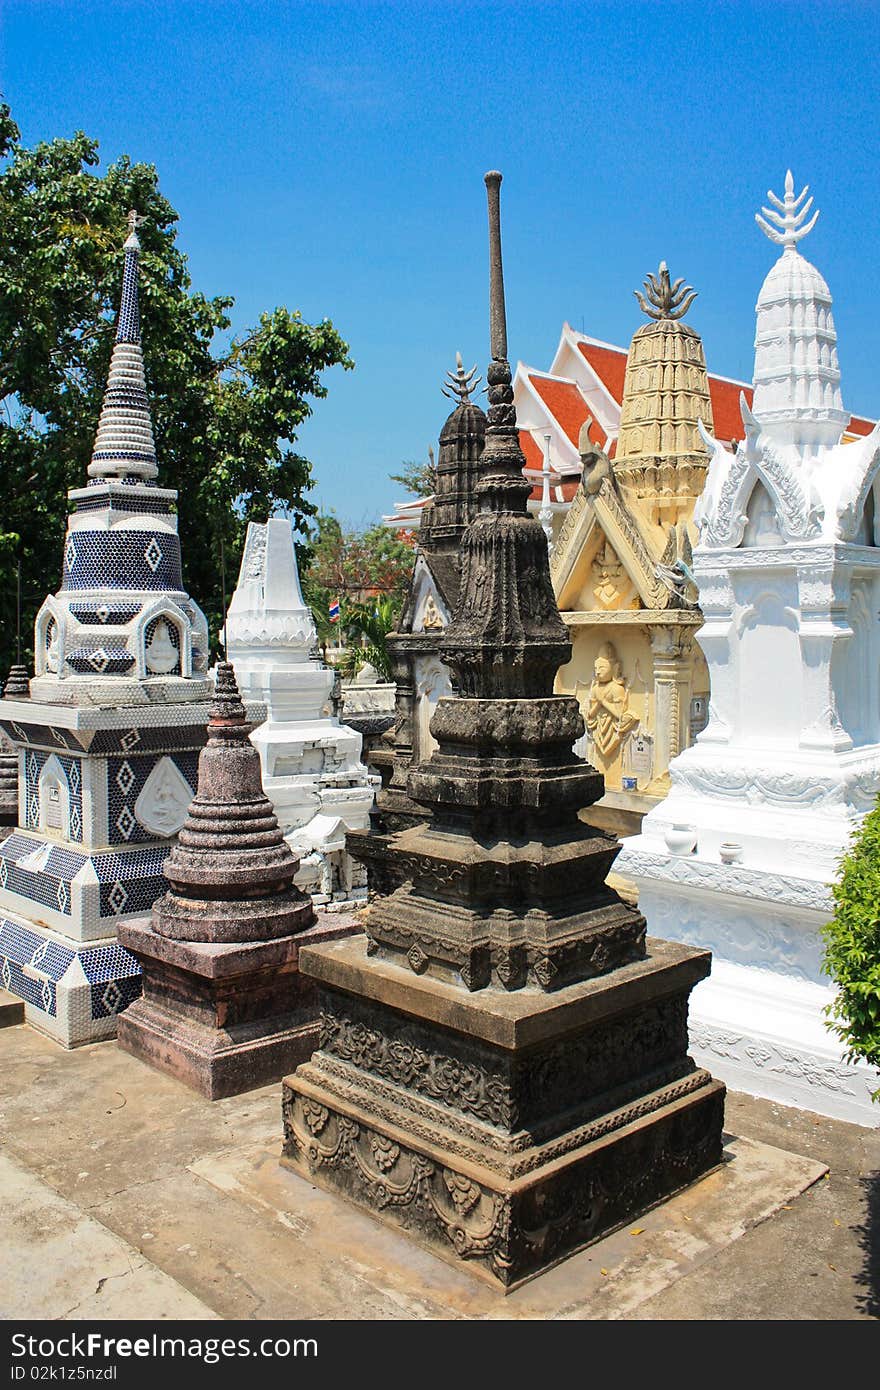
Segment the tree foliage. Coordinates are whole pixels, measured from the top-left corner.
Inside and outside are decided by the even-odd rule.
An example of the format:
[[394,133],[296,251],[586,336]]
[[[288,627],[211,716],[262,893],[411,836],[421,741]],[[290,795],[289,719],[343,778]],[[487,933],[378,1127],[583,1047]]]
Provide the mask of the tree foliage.
[[433,449],[429,449],[428,461],[405,460],[401,465],[401,472],[389,474],[391,481],[399,483],[408,492],[419,498],[427,498],[433,496],[437,490],[437,469]]
[[387,643],[388,634],[394,630],[399,613],[398,605],[392,596],[386,595],[359,603],[349,604],[344,615],[344,628],[347,641],[349,660],[344,666],[344,675],[355,675],[363,664],[370,663],[382,679],[388,681],[392,679],[391,658]]
[[[835,914],[823,931],[825,946],[824,967],[838,985],[838,992],[828,1010],[834,1030],[846,1046],[849,1060],[860,1058],[880,1069],[880,807],[879,803],[862,823],[842,864],[840,880],[832,888],[835,905]],[[880,1089],[873,1098],[880,1099]]]
[[220,541],[224,541],[231,582],[248,520],[262,520],[282,506],[300,529],[315,510],[305,494],[310,486],[310,462],[294,449],[298,429],[311,413],[312,401],[327,395],[320,373],[334,365],[352,368],[347,345],[328,319],[311,326],[296,312],[280,306],[261,315],[257,326],[216,351],[215,338],[230,329],[231,295],[208,297],[193,289],[185,257],[176,243],[178,214],[160,192],[156,168],[121,157],[100,174],[98,144],[83,133],[24,149],[8,106],[0,103],[0,467],[3,483],[0,505],[0,672],[13,658],[16,562],[21,560],[25,631],[29,644],[34,613],[45,594],[58,588],[69,487],[84,486],[114,338],[129,208],[140,213],[142,334],[161,485],[178,489],[185,585],[206,611],[214,634],[221,620]]
[[332,512],[319,514],[309,535],[309,553],[305,560],[304,587],[318,623],[326,617],[331,600],[339,598],[344,619],[347,607],[374,596],[389,596],[398,614],[412,572],[414,553],[411,545],[401,540],[391,528],[378,524],[364,530],[345,530]]

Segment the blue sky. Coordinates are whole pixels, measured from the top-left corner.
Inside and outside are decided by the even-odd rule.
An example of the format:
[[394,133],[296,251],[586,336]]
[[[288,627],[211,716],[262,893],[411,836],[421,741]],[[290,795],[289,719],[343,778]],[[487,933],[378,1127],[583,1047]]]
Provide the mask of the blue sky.
[[180,213],[179,240],[199,289],[236,295],[235,327],[249,326],[262,310],[283,302],[313,320],[329,316],[350,343],[357,370],[328,374],[329,393],[301,433],[300,446],[314,463],[317,501],[353,525],[371,521],[403,494],[387,477],[404,459],[424,457],[449,408],[438,387],[457,350],[483,367],[488,354],[484,170],[503,170],[502,207],[510,357],[548,367],[563,321],[624,347],[641,320],[632,292],[662,258],[701,291],[688,319],[701,333],[713,371],[751,378],[755,294],[776,253],[753,223],[768,186],[781,194],[786,167],[811,187],[822,216],[802,250],[822,270],[834,296],[845,404],[855,413],[880,416],[878,63],[880,4],[816,0],[587,2],[349,3],[344,0],[4,0],[0,9],[0,85],[28,142],[83,130],[99,139],[105,161],[124,153],[157,165],[163,190]]

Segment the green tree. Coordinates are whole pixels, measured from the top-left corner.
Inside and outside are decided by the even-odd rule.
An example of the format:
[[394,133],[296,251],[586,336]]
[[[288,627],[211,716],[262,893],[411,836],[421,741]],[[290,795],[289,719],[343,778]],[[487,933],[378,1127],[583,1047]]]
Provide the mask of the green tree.
[[[311,607],[319,638],[326,655],[327,644],[341,635],[350,643],[348,658],[340,664],[345,674],[351,675],[367,659],[384,675],[391,674],[384,636],[396,626],[415,562],[413,547],[392,529],[380,523],[364,530],[345,530],[332,512],[318,515],[309,536],[308,552],[303,558],[302,575],[304,596]],[[329,604],[338,598],[342,617],[337,625],[329,621]],[[376,645],[377,659],[361,650],[363,643]]]
[[82,133],[24,149],[8,106],[0,102],[0,474],[0,672],[6,671],[14,652],[16,563],[20,558],[25,609],[23,629],[30,644],[34,611],[44,595],[58,588],[69,487],[84,485],[111,352],[123,267],[121,251],[131,207],[140,213],[142,333],[161,484],[178,489],[185,584],[206,611],[214,635],[221,621],[221,540],[225,545],[231,583],[248,519],[263,519],[283,506],[299,529],[316,510],[305,495],[311,485],[309,461],[294,449],[298,429],[312,412],[312,401],[327,395],[320,373],[335,365],[352,368],[347,345],[328,319],[311,326],[297,313],[281,306],[261,315],[257,326],[216,351],[214,338],[230,328],[231,295],[208,298],[192,288],[186,259],[176,243],[178,214],[160,192],[156,168],[121,157],[99,175],[98,143]]
[[309,553],[304,562],[304,585],[311,603],[323,605],[325,612],[330,599],[338,598],[342,604],[358,602],[375,595],[389,595],[399,609],[407,589],[414,561],[412,544],[401,539],[394,530],[380,523],[364,530],[344,530],[335,514],[325,513],[317,516],[309,535]]
[[398,605],[392,596],[384,595],[363,602],[347,605],[344,617],[344,629],[348,645],[349,660],[344,667],[345,674],[355,675],[360,666],[369,661],[383,680],[392,680],[391,660],[387,642],[388,634],[394,630],[399,611]]
[[[832,920],[823,930],[825,946],[824,967],[838,985],[838,993],[826,1012],[833,1021],[831,1025],[846,1047],[848,1060],[862,1059],[874,1067],[880,1068],[880,807],[879,803],[865,819],[853,838],[849,851],[842,860],[840,880],[831,887],[836,909]],[[880,1100],[879,1088],[874,1094],[874,1100]]]
[[401,466],[401,472],[389,474],[391,481],[399,483],[407,491],[419,498],[427,498],[433,496],[437,489],[437,470],[433,449],[429,448],[427,461],[404,460]]

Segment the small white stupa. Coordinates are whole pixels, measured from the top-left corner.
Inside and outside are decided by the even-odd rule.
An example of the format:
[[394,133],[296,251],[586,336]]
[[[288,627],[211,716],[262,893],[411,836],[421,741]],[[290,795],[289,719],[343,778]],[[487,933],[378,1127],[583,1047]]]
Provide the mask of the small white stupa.
[[347,854],[345,839],[347,829],[366,829],[379,778],[369,773],[361,761],[362,735],[338,721],[332,706],[334,675],[318,658],[315,625],[301,592],[292,529],[288,520],[273,517],[265,524],[249,524],[237,587],[231,601],[226,622],[227,648],[243,698],[266,704],[267,720],[252,732],[251,739],[260,754],[264,790],[272,802],[286,840],[301,860],[296,882],[320,904],[342,907],[367,899],[366,869]]
[[880,498],[880,425],[868,436],[847,443],[830,292],[823,278],[796,248],[815,222],[805,188],[797,198],[789,171],[783,200],[771,194],[758,224],[783,250],[758,294],[753,409],[741,402],[745,439],[733,454],[702,430],[712,462],[695,514],[701,537],[693,558],[704,624],[697,636],[710,669],[710,721],[695,743],[672,762],[670,795],[646,816],[639,836],[626,840],[614,870],[637,882],[649,933],[712,949],[712,976],[695,989],[690,1012],[693,1055],[734,1088],[859,1123],[876,1125],[880,1114],[869,1098],[878,1074],[866,1065],[847,1062],[824,1014],[834,989],[822,970],[821,929],[834,912],[829,886],[853,832],[880,792]]

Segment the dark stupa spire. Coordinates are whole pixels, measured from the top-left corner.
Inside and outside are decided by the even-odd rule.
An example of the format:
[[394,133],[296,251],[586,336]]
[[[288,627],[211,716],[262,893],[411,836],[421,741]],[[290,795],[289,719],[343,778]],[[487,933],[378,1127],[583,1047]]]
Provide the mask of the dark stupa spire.
[[[555,672],[572,652],[551,586],[546,535],[525,506],[532,486],[525,478],[508,360],[499,213],[500,173],[486,174],[489,210],[491,360],[488,370],[490,410],[476,488],[479,510],[461,538],[462,569],[458,603],[440,644],[440,657],[452,668],[460,698],[439,700],[430,726],[438,749],[408,773],[407,794],[430,813],[430,822],[399,833],[389,850],[392,870],[396,852],[402,852],[407,882],[373,907],[366,929],[380,955],[404,956],[414,970],[456,976],[471,991],[492,984],[515,990],[529,983],[553,990],[644,955],[644,920],[603,884],[618,847],[579,821],[577,811],[603,795],[603,777],[571,751],[585,728],[576,698],[552,695]],[[453,883],[454,911],[438,914],[438,883]]]
[[129,215],[130,233],[124,244],[123,282],[116,336],[92,459],[88,472],[91,480],[132,479],[147,481],[155,478],[158,473],[141,345],[138,287],[140,245],[136,230],[138,216],[132,211]]
[[[438,559],[444,571],[436,576],[449,603],[454,605],[457,596],[459,573],[459,554],[461,539],[476,510],[477,502],[475,491],[486,434],[486,414],[471,398],[481,383],[475,367],[465,371],[460,353],[456,353],[456,372],[448,372],[441,392],[456,403],[440,432],[436,490],[432,499],[425,509],[419,529],[419,549]],[[448,569],[443,563],[448,556]]]
[[478,698],[526,698],[551,694],[557,668],[570,659],[571,645],[557,607],[550,579],[546,538],[539,522],[526,511],[532,484],[523,477],[525,460],[519,441],[507,345],[500,220],[500,172],[486,173],[489,220],[490,314],[489,413],[477,492],[479,511],[462,542],[462,576],[457,611],[444,636],[440,654],[453,670],[460,693]]

